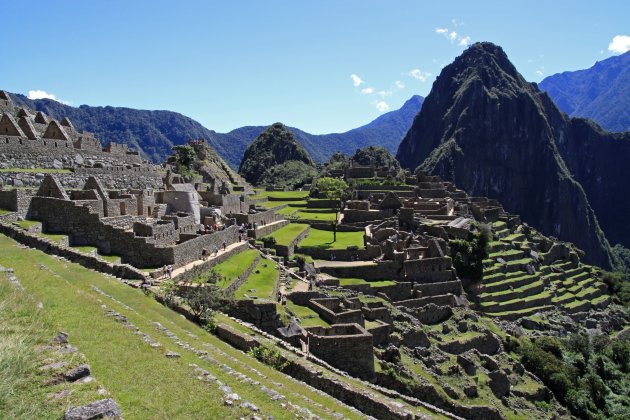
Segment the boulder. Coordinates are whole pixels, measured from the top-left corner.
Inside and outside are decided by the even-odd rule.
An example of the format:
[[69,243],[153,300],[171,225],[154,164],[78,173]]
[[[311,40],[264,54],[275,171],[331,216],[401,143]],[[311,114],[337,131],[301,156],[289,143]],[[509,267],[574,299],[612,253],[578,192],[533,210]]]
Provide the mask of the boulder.
[[63,379],[69,382],[74,382],[82,378],[89,376],[91,372],[89,366],[84,364],[70,370],[63,374]]
[[65,412],[64,419],[67,420],[85,420],[103,418],[113,418],[117,419],[122,417],[120,408],[114,400],[110,399],[103,399],[81,407],[71,407]]

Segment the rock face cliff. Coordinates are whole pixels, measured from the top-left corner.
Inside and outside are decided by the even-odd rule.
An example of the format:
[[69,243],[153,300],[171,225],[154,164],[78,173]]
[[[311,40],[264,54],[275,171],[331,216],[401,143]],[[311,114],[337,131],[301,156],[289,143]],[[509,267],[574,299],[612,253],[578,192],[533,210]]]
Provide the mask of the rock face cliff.
[[[500,47],[490,43],[475,43],[441,72],[398,150],[397,158],[405,168],[417,168],[455,182],[472,195],[486,196],[500,200],[508,211],[521,215],[522,219],[547,234],[575,243],[587,253],[586,260],[609,269],[613,263],[611,249],[587,196],[591,191],[597,202],[613,202],[628,185],[627,179],[614,179],[610,171],[602,169],[609,153],[625,154],[630,147],[628,136],[605,133],[595,125],[581,120],[572,120],[559,111],[548,95],[539,91],[536,85],[525,81]],[[622,209],[606,209],[613,213],[608,218],[611,232],[623,226]],[[598,179],[600,172],[611,179]],[[619,173],[629,170],[619,168]]]
[[288,128],[281,123],[275,123],[269,127],[263,132],[250,144],[246,150],[238,172],[249,182],[255,185],[259,184],[267,171],[274,167],[290,161],[301,162],[309,166],[314,166],[314,162],[306,150],[299,144],[294,135]]

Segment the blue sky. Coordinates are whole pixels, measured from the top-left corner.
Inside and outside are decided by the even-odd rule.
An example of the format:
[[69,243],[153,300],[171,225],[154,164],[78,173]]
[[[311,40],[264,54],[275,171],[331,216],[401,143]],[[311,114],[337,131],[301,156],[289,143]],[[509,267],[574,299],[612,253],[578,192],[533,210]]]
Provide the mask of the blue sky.
[[366,123],[388,110],[398,109],[413,94],[427,95],[435,76],[471,42],[488,40],[501,45],[526,79],[535,82],[553,73],[590,67],[594,63],[630,47],[630,2],[626,1],[394,1],[351,0],[289,1],[174,1],[114,0],[90,1],[0,0],[3,20],[0,30],[3,39],[0,89],[18,93],[41,91],[72,104],[106,105],[178,111],[197,120],[210,129],[223,132],[244,125],[262,125],[280,121],[313,133],[341,132]]

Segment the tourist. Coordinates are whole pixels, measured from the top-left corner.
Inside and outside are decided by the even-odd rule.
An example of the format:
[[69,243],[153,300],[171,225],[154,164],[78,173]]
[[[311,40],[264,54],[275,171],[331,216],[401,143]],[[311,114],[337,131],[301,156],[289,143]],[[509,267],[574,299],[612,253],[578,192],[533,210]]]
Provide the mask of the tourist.
[[227,251],[226,250],[227,245],[225,241],[223,241],[222,245],[223,251]]
[[253,229],[256,230],[257,228],[257,224],[255,221],[253,224]]
[[173,267],[172,265],[168,265],[167,268],[168,275],[169,279],[172,279]]
[[217,246],[215,245],[213,245],[213,255],[218,255],[219,250]]
[[161,278],[166,278],[168,274],[168,269],[167,265],[164,265],[162,270],[162,274]]
[[202,257],[203,261],[206,261],[208,256],[208,250],[205,248],[203,248],[202,251]]

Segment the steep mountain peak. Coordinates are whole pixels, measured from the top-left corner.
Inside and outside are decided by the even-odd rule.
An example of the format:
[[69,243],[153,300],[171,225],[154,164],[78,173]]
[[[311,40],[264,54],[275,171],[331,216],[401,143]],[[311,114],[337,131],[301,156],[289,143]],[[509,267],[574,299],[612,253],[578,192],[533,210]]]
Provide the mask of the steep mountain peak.
[[463,187],[469,194],[494,198],[504,203],[507,210],[522,215],[524,220],[546,233],[577,244],[585,250],[590,261],[606,267],[611,267],[611,251],[582,187],[573,177],[572,158],[565,162],[564,152],[577,142],[570,127],[571,122],[560,112],[546,94],[539,91],[535,84],[528,83],[518,72],[500,47],[488,42],[475,43],[442,70],[397,152],[397,158],[405,168],[419,168],[433,175],[438,175]]

